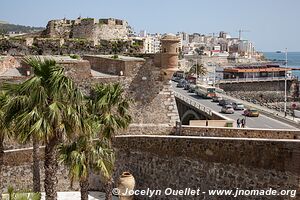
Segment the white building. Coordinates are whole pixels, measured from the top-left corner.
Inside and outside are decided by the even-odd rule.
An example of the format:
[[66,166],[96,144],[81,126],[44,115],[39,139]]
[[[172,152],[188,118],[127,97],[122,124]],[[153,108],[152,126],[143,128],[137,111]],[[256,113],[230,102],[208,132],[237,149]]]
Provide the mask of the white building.
[[141,30],[139,34],[137,35],[140,37],[146,37],[147,35],[147,34],[146,30]]
[[144,53],[150,53],[150,54],[159,52],[161,47],[160,38],[161,40],[161,35],[159,34],[150,34],[152,35],[148,35],[144,37],[143,36],[144,45],[143,50],[144,48]]
[[246,40],[241,40],[238,45],[238,50],[239,54],[246,56],[250,58],[251,58],[251,57],[253,53],[253,45],[250,41]]

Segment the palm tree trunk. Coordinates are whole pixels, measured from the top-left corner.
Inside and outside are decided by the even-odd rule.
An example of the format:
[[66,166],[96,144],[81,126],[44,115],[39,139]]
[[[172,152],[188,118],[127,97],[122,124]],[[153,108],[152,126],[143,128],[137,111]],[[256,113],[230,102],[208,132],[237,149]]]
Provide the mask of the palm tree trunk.
[[41,192],[40,179],[40,167],[39,162],[40,164],[39,149],[39,142],[37,137],[33,137],[33,190],[36,194],[37,193]]
[[45,161],[44,165],[45,171],[45,178],[44,183],[46,196],[46,200],[57,200],[57,187],[56,189],[57,183],[57,179],[56,174],[58,169],[57,156],[57,151],[56,147],[59,141],[57,137],[54,136],[46,143],[45,148]]
[[2,182],[3,184],[2,177],[2,167],[4,163],[3,164],[4,154],[4,141],[2,137],[0,135],[0,200],[2,200],[2,186],[3,188]]
[[89,184],[89,179],[88,177],[86,178],[82,178],[80,181],[80,188],[81,196],[81,200],[88,200],[88,196]]
[[113,183],[112,182],[112,178],[110,178],[107,182],[105,186],[105,191],[106,195],[105,196],[105,200],[112,200],[112,189]]

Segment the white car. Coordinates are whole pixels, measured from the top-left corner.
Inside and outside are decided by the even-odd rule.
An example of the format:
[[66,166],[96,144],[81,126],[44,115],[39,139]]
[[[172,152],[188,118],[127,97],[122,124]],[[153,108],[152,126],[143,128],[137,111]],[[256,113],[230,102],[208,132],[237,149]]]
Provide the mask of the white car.
[[233,114],[234,112],[234,110],[232,106],[230,105],[226,105],[222,107],[221,112],[227,114]]
[[232,105],[235,111],[236,110],[244,110],[245,108],[243,104],[241,103],[234,102]]

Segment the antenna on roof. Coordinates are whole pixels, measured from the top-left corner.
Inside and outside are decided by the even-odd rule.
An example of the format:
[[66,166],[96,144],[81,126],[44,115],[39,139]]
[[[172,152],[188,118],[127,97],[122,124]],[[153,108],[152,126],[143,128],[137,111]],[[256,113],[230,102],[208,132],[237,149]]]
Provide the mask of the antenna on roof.
[[240,29],[238,30],[239,36],[239,40],[241,40],[242,34],[242,32],[251,32],[248,30],[244,30]]

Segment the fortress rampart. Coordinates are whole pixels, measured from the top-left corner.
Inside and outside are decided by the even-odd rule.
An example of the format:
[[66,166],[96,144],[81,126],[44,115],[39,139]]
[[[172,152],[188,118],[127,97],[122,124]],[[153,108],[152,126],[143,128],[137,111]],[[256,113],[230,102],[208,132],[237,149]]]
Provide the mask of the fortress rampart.
[[43,34],[45,37],[56,38],[83,38],[92,40],[96,41],[104,39],[105,40],[128,39],[128,32],[129,34],[128,23],[124,20],[115,19],[111,18],[107,19],[83,18],[79,18],[74,20],[63,19],[57,20],[52,20],[48,22],[46,29]]

